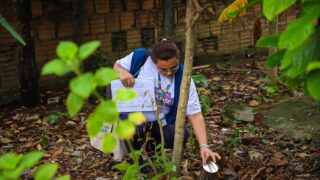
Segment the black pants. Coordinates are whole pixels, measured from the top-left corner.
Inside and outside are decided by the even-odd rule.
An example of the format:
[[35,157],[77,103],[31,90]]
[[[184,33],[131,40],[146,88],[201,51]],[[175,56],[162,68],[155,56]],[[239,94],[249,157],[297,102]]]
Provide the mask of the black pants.
[[[133,146],[136,150],[141,149],[142,145],[144,145],[146,140],[148,140],[147,144],[146,142],[146,147],[147,151],[154,151],[156,145],[161,143],[161,137],[159,124],[157,122],[147,122],[141,125],[137,126],[136,127],[136,132],[132,140]],[[173,123],[163,127],[164,141],[165,143],[164,147],[166,148],[173,149],[174,141],[175,127],[175,123]],[[185,145],[186,144],[188,136],[188,131],[186,127],[184,130],[184,137],[183,141]],[[128,115],[126,114],[121,114],[120,117],[122,119],[127,119]]]

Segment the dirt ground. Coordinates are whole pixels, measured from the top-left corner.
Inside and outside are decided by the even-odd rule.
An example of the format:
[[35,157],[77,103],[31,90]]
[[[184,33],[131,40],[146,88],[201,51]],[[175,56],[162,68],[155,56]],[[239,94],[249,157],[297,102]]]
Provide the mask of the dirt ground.
[[[221,154],[223,158],[218,164],[220,169],[214,178],[221,179],[320,179],[320,153],[319,146],[310,138],[298,139],[288,136],[279,129],[268,127],[266,122],[272,117],[282,117],[281,111],[275,111],[270,114],[263,114],[284,98],[292,97],[292,93],[284,86],[279,84],[274,93],[267,90],[270,85],[265,78],[265,71],[262,67],[262,61],[252,58],[250,59],[241,59],[235,63],[231,61],[216,64],[209,67],[195,70],[195,74],[204,74],[209,84],[206,88],[203,84],[196,84],[200,89],[199,96],[208,96],[211,103],[209,111],[205,116],[210,147]],[[115,163],[110,156],[92,148],[85,127],[85,119],[91,111],[94,101],[87,103],[86,108],[77,117],[69,118],[66,114],[65,101],[68,90],[48,92],[41,94],[41,104],[33,108],[18,107],[14,105],[1,107],[0,116],[0,154],[7,152],[13,152],[22,153],[34,150],[41,150],[45,152],[45,156],[40,162],[55,162],[59,164],[59,174],[70,174],[73,179],[120,179],[121,173],[111,169]],[[202,171],[197,143],[190,139],[186,148],[186,153],[182,162],[182,179],[212,179],[206,174]],[[231,104],[239,104],[253,108],[253,117],[252,121],[226,120],[223,116],[226,106]],[[34,169],[24,173],[24,179],[29,179]],[[53,120],[49,117],[53,114],[58,114],[58,120]],[[287,125],[293,120],[288,119]],[[298,115],[297,109],[292,109]],[[288,106],[286,113],[290,111]]]

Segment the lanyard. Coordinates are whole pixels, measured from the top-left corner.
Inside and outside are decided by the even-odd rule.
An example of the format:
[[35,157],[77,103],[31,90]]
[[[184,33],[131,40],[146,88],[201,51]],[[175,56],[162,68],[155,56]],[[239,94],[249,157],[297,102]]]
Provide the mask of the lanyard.
[[132,76],[135,78],[137,78],[138,75],[143,68],[145,66],[143,66]]
[[158,96],[160,101],[163,101],[163,98],[167,93],[172,84],[173,80],[173,78],[171,79],[169,83],[163,91],[161,88],[161,78],[159,72],[158,75],[158,92],[157,90]]

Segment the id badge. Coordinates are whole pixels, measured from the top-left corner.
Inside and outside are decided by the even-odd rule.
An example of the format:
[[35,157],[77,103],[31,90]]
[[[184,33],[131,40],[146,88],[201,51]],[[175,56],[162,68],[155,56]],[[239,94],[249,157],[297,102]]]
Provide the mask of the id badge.
[[161,110],[161,112],[159,112],[159,119],[162,126],[163,127],[167,125],[167,122],[164,114]]

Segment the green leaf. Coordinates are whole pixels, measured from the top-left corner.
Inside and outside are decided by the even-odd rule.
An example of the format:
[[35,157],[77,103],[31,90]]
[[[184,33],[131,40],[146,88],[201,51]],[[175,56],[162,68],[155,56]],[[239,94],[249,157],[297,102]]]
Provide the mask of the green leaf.
[[106,123],[113,124],[117,119],[118,121],[119,113],[117,107],[116,102],[112,100],[108,100],[110,101],[102,101],[97,107],[95,111],[95,113],[99,118],[100,121]]
[[62,60],[58,59],[54,59],[45,64],[43,68],[42,69],[42,75],[46,75],[55,74],[55,75],[60,76],[64,75],[70,72],[71,72],[71,70]]
[[267,87],[266,90],[267,94],[274,94],[276,91],[276,89],[272,87]]
[[303,11],[308,12],[309,12],[314,8],[316,8],[320,9],[320,5],[319,0],[301,0],[301,4],[302,4]]
[[122,163],[117,164],[112,167],[112,169],[117,169],[121,171],[126,171],[130,166],[131,165],[125,162],[120,162]]
[[96,71],[95,76],[96,81],[99,87],[100,86],[105,86],[111,83],[111,81],[112,81],[119,78],[119,74],[117,72],[110,68],[100,68],[100,69]]
[[265,139],[261,139],[261,142],[264,144],[269,144],[269,141]]
[[315,25],[312,24],[312,20],[316,18],[320,13],[320,9],[313,9],[309,14],[305,14],[297,19],[297,20],[289,24],[286,29],[282,34],[279,40],[279,48],[284,49],[293,49],[297,47],[303,43],[310,35],[314,33],[315,29]]
[[295,78],[302,74],[306,72],[307,68],[307,65],[311,62],[317,59],[320,59],[320,40],[319,42],[320,34],[320,29],[319,29],[314,33],[301,45],[299,47],[292,50],[287,50],[281,62],[280,70],[285,70],[287,71],[283,71],[283,76],[284,75],[290,78]]
[[307,87],[308,91],[312,97],[318,100],[320,100],[320,70],[317,70],[317,71],[310,73],[308,77],[307,78]]
[[70,116],[72,117],[74,116],[82,109],[83,105],[83,98],[79,96],[74,93],[70,92],[67,98],[66,105],[67,103],[67,108]]
[[15,169],[11,170],[4,170],[3,172],[3,176],[7,178],[5,179],[19,179],[19,178],[25,169],[21,166],[19,166]]
[[286,51],[287,50],[280,50],[268,57],[265,63],[265,67],[269,68],[273,68],[277,66],[278,65],[280,65],[281,61],[281,60],[283,57]]
[[38,168],[37,169],[34,174],[34,176],[35,180],[51,180],[55,174],[58,168],[58,165],[55,163],[47,163],[49,164],[44,164],[42,165]]
[[78,55],[80,60],[83,60],[87,58],[95,52],[97,48],[101,45],[100,41],[91,41],[89,42],[88,42],[80,46],[79,50],[79,54]]
[[135,125],[129,121],[127,120],[123,121],[119,121],[119,125],[116,127],[115,131],[117,135],[120,139],[131,139],[132,137],[135,133],[136,129],[135,130]]
[[257,43],[256,46],[256,47],[263,48],[274,48],[278,46],[278,42],[280,37],[279,35],[271,34],[273,35],[268,35],[260,38]]
[[132,100],[137,97],[137,93],[133,90],[129,88],[123,88],[121,89],[116,92],[116,96],[115,96],[117,101],[124,102],[128,102]]
[[21,163],[19,164],[25,168],[23,169],[28,169],[34,166],[43,156],[43,152],[37,151],[33,151],[35,152],[30,152],[24,155],[24,158],[23,156]]
[[58,45],[57,49],[56,50],[57,56],[62,59],[67,60],[72,60],[76,58],[76,53],[77,55],[78,48],[77,44],[73,43],[75,42],[65,41],[61,41]]
[[55,178],[55,180],[71,180],[71,176],[69,175],[65,175]]
[[314,70],[316,69],[320,69],[320,61],[313,61],[315,62],[310,62],[307,67],[307,73],[309,73]]
[[48,117],[48,123],[51,124],[51,125],[56,123],[60,119],[62,115],[61,114],[63,113],[57,112],[51,112],[49,116]]
[[22,38],[14,29],[5,19],[0,13],[0,23],[14,38],[23,45],[25,46],[26,44],[24,40]]
[[168,163],[165,167],[165,171],[166,173],[175,172],[176,170],[176,166],[172,163]]
[[85,99],[89,97],[92,91],[96,88],[96,84],[94,80],[94,77],[92,73],[87,73],[71,80],[70,84],[70,88],[72,92],[81,97]]
[[155,180],[162,179],[160,178],[166,175],[166,173],[165,173],[160,173],[158,174],[154,176],[153,176],[151,180]]
[[17,165],[22,158],[23,157],[22,155],[18,155],[11,153],[7,153],[3,155],[0,158],[0,171],[1,169],[6,170],[11,170],[15,168],[16,168]]
[[87,125],[86,123],[87,131],[90,137],[94,137],[98,135],[101,131],[103,127],[103,124],[99,119],[95,113],[91,113],[93,114],[90,114],[88,119],[87,120]]
[[102,149],[104,153],[109,153],[113,151],[113,150],[116,146],[117,142],[115,137],[114,134],[108,133],[109,134],[105,134],[102,139]]
[[139,167],[135,165],[132,165],[128,167],[124,176],[123,175],[123,180],[135,180],[137,179],[137,175],[139,172]]
[[204,75],[200,74],[201,75],[192,75],[192,76],[193,81],[197,84],[200,83],[204,83],[202,84],[206,87],[208,87],[208,83],[209,84],[207,80]]
[[146,118],[144,114],[140,112],[133,112],[135,113],[130,113],[128,117],[128,120],[131,122],[136,125],[140,125],[145,122],[146,122]]
[[278,15],[287,9],[294,4],[296,0],[263,0],[262,7],[263,13],[268,20],[271,21]]

